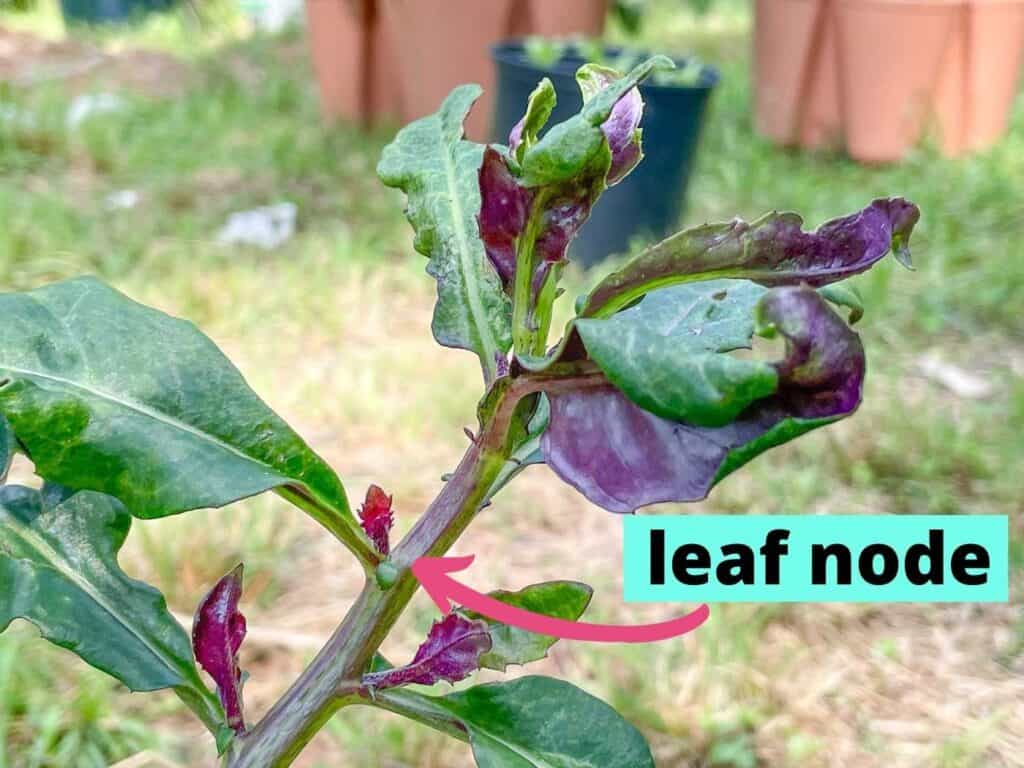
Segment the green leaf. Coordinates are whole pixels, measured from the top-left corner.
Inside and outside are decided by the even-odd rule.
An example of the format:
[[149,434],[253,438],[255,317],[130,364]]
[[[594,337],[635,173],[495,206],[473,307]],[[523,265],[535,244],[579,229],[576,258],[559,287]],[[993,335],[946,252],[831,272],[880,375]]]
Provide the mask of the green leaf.
[[[582,583],[570,581],[552,581],[528,586],[516,592],[502,590],[491,592],[489,596],[507,604],[543,615],[573,621],[579,618],[589,605],[593,592],[590,587]],[[492,642],[491,650],[480,657],[480,665],[485,668],[504,672],[509,665],[522,665],[545,658],[549,649],[557,642],[558,638],[534,633],[496,621],[472,611],[462,610],[463,614],[470,619],[483,620],[488,624]]]
[[[670,70],[675,68],[675,64],[668,56],[656,55],[639,64],[623,77],[610,86],[602,89],[598,92],[590,88],[583,90],[586,101],[582,114],[592,124],[598,126],[606,121],[615,105],[622,96],[643,81],[653,72],[659,70]],[[582,84],[591,79],[593,65],[584,65],[581,73],[576,76]]]
[[248,386],[236,368],[194,325],[142,306],[92,278],[57,283],[31,292],[0,294],[0,415],[4,415],[41,476],[69,487],[101,491],[120,499],[137,517],[156,518],[197,508],[216,507],[274,488],[293,498],[338,535],[360,543],[363,538],[350,512],[342,484],[332,470]]
[[497,355],[506,353],[511,345],[511,307],[498,275],[486,257],[475,218],[480,208],[479,174],[484,146],[463,140],[463,119],[482,90],[476,85],[462,85],[451,92],[437,113],[418,120],[403,128],[384,150],[377,171],[384,184],[403,190],[408,198],[406,214],[415,231],[415,249],[430,259],[427,270],[437,281],[438,298],[432,324],[434,336],[441,345],[469,350],[478,354],[487,382],[495,378]]
[[611,154],[599,123],[595,125],[581,113],[551,127],[539,141],[523,153],[520,185],[529,188],[564,185],[582,176],[599,175],[587,172],[593,169],[607,168],[611,162]]
[[164,598],[155,588],[127,577],[117,564],[117,555],[129,531],[131,516],[116,499],[89,490],[72,494],[57,486],[45,486],[42,491],[18,486],[0,487],[0,632],[18,617],[34,623],[46,639],[77,654],[83,660],[120,680],[134,692],[173,688],[213,729],[224,717],[217,699],[200,681],[186,631],[169,615]]
[[407,690],[379,693],[375,704],[456,736],[468,735],[478,768],[654,768],[654,761],[649,748],[640,732],[605,703],[567,682],[539,676],[528,676],[510,682],[481,685],[442,697],[431,697]]
[[854,325],[863,317],[864,311],[863,300],[858,290],[852,285],[845,283],[835,283],[818,288],[819,295],[837,306],[848,308],[849,312],[847,320],[850,325]]
[[514,155],[517,162],[521,163],[525,152],[536,143],[540,132],[547,123],[557,102],[556,92],[552,83],[549,78],[543,78],[531,94],[529,98],[526,112],[522,120],[522,126],[518,144],[515,145]]
[[702,426],[719,426],[730,423],[750,404],[777,391],[778,373],[770,362],[736,357],[729,352],[749,347],[754,330],[754,307],[767,290],[747,281],[719,280],[687,285],[650,294],[640,304],[606,319],[577,319],[575,326],[591,359],[598,364],[610,381],[640,407],[664,418]]

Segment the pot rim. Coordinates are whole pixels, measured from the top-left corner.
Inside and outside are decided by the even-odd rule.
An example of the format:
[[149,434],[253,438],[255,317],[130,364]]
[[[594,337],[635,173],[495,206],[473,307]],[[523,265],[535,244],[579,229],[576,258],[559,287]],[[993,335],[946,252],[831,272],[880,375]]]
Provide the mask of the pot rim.
[[[537,76],[554,75],[574,77],[576,70],[588,61],[570,43],[568,51],[551,66],[542,67],[530,61],[525,52],[525,38],[518,37],[503,40],[491,46],[491,57],[494,62],[514,68],[524,75],[529,75],[534,80],[540,80]],[[719,81],[721,77],[720,71],[712,65],[701,62],[702,70],[699,83],[685,85],[673,84],[660,84],[647,81],[640,85],[641,90],[670,92],[684,90],[711,90]],[[624,46],[601,44],[605,54],[616,55],[626,50]],[[679,66],[685,66],[693,57],[669,56]],[[650,55],[649,51],[629,48],[630,52],[642,56]]]

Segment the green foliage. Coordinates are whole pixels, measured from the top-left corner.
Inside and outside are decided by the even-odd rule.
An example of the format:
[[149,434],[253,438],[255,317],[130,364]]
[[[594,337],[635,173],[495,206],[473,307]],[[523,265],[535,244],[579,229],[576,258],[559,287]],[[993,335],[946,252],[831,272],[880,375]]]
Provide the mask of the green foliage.
[[775,368],[768,362],[737,357],[728,353],[749,347],[754,331],[754,308],[766,290],[746,281],[715,280],[656,292],[638,306],[604,319],[579,319],[575,325],[591,357],[615,385],[640,406],[660,416],[706,426],[717,426],[731,422],[750,404],[775,392],[779,380]]
[[568,683],[540,676],[529,676],[510,682],[476,686],[438,699],[406,691],[382,695],[383,705],[441,730],[463,729],[468,735],[479,768],[553,768],[557,767],[602,768],[609,766],[628,766],[632,768],[654,768],[653,758],[642,734],[605,703]]
[[483,147],[462,139],[464,118],[482,91],[477,85],[456,87],[437,113],[406,126],[383,152],[377,172],[386,185],[402,189],[408,197],[407,216],[415,231],[415,249],[429,258],[428,272],[438,281],[438,298],[432,326],[435,337],[442,345],[475,351],[488,381],[494,378],[496,355],[505,355],[511,344],[510,304],[493,269],[488,264],[477,231],[476,214],[480,206],[478,175]]
[[[582,583],[569,581],[555,581],[532,585],[516,592],[504,591],[491,592],[489,596],[507,604],[535,613],[556,618],[573,621],[579,618],[587,608],[593,593],[590,587]],[[504,673],[509,665],[522,665],[545,658],[549,649],[557,642],[557,638],[531,633],[513,626],[506,625],[472,611],[463,610],[467,618],[483,620],[489,625],[492,644],[491,650],[480,656],[480,666]]]
[[132,690],[145,691],[172,688],[210,724],[221,719],[219,706],[199,679],[187,635],[168,613],[164,597],[152,587],[126,577],[117,564],[117,556],[131,525],[131,517],[114,498],[87,491],[71,494],[58,486],[47,486],[41,491],[15,486],[1,486],[0,491],[0,628],[6,628],[15,617],[29,619],[49,641],[71,650],[91,664],[120,680]]
[[220,506],[272,488],[287,486],[327,510],[321,515],[340,525],[355,528],[341,484],[331,469],[249,389],[240,373],[195,326],[134,303],[96,280],[84,279],[60,283],[28,293],[0,295],[0,310],[7,320],[0,332],[0,408],[41,475],[73,488],[98,490],[119,498],[139,517],[154,518],[202,507]]

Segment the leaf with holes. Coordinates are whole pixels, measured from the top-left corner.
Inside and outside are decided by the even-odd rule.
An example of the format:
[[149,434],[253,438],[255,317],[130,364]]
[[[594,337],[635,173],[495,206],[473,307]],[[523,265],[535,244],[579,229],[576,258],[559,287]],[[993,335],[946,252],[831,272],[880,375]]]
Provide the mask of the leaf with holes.
[[171,688],[213,728],[225,719],[217,698],[200,682],[186,631],[170,616],[163,597],[155,588],[127,577],[116,561],[131,524],[131,516],[117,500],[99,493],[84,491],[72,494],[59,486],[47,485],[42,491],[13,485],[0,488],[0,632],[15,618],[24,618],[36,625],[46,639],[77,654],[85,661],[118,679],[135,692]]
[[322,523],[349,533],[350,540],[363,540],[338,477],[302,439],[249,388],[239,371],[194,325],[138,304],[95,279],[76,279],[29,292],[0,294],[0,382],[0,409],[41,476],[69,487],[101,491],[120,499],[137,517],[156,518],[197,508],[216,507],[271,489],[310,501]]
[[[745,320],[750,300],[736,302],[735,328],[709,326],[705,346],[712,353],[720,343],[728,349],[757,328],[762,334],[783,336],[787,351],[781,360],[757,364],[770,366],[773,373],[767,395],[755,398],[725,423],[700,425],[645,409],[651,402],[670,415],[712,403],[731,412],[735,398],[748,399],[749,385],[741,376],[715,378],[709,391],[733,393],[719,402],[706,397],[706,392],[683,385],[670,374],[685,367],[694,348],[678,350],[675,332],[703,337],[702,313],[689,314],[694,300],[714,302],[713,295],[700,298],[700,292],[740,291],[734,280],[665,289],[620,316],[637,324],[664,328],[659,318],[677,308],[681,325],[658,349],[638,346],[639,363],[630,359],[630,346],[623,346],[621,358],[604,357],[603,363],[615,372],[609,385],[550,395],[550,421],[541,441],[546,463],[565,481],[608,511],[627,513],[652,503],[702,500],[716,483],[760,453],[852,413],[860,403],[865,370],[864,351],[859,338],[814,289],[804,286],[766,290]],[[756,380],[763,376],[756,366],[749,373]]]

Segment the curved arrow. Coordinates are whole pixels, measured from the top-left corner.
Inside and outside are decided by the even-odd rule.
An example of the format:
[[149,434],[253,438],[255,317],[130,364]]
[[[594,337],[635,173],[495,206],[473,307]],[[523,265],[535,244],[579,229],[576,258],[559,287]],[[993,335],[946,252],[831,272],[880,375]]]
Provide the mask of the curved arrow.
[[692,631],[700,626],[708,619],[710,612],[706,603],[687,615],[663,623],[629,626],[582,623],[542,615],[501,602],[455,580],[448,574],[469,568],[476,556],[464,557],[421,557],[410,566],[413,574],[445,615],[452,611],[452,601],[484,616],[534,633],[566,639],[599,642],[645,643],[669,639]]

